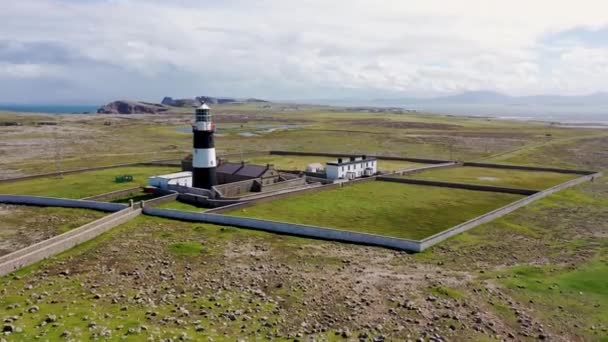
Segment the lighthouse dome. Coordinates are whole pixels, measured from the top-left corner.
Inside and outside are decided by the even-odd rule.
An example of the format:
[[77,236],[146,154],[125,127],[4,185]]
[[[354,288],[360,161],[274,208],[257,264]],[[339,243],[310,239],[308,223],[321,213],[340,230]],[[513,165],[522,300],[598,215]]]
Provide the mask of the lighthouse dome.
[[200,109],[204,109],[208,110],[211,108],[205,103],[204,103],[198,108]]

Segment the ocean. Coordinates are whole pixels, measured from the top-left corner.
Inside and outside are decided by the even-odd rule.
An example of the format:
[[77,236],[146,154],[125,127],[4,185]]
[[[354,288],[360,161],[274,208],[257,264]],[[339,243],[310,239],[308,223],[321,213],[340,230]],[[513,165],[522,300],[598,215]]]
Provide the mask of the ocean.
[[[380,105],[376,103],[363,101],[355,103],[350,103],[338,101],[323,101],[328,104],[344,106],[400,107],[405,109],[449,115],[470,116],[483,116],[506,119],[525,120],[534,120],[572,124],[579,124],[586,123],[593,124],[608,125],[608,105],[513,105],[491,104],[458,104],[432,105],[410,104]],[[19,112],[55,114],[90,113],[96,113],[99,105],[6,105],[0,104],[0,110]]]
[[0,111],[10,111],[15,112],[34,113],[61,114],[71,114],[92,113],[96,113],[100,105],[8,105],[0,104]]

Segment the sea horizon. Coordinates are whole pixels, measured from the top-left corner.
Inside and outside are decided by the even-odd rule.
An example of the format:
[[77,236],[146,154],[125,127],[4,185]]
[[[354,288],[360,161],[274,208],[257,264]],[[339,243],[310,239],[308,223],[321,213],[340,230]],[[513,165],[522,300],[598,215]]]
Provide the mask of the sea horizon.
[[31,113],[54,114],[72,114],[95,113],[100,106],[98,105],[81,105],[59,104],[34,104],[30,105],[26,104],[0,104],[0,111],[8,111],[20,113]]
[[[433,105],[407,104],[397,104],[389,105],[363,101],[359,102],[329,101],[321,101],[318,104],[346,107],[360,106],[383,108],[401,108],[405,110],[413,110],[433,114],[478,117],[488,117],[497,119],[531,121],[558,122],[564,124],[589,124],[608,125],[608,106],[594,106],[590,105],[570,106],[529,105],[517,106],[497,104],[455,104]],[[42,104],[0,104],[0,111],[8,111],[18,113],[63,114],[96,114],[100,105]]]

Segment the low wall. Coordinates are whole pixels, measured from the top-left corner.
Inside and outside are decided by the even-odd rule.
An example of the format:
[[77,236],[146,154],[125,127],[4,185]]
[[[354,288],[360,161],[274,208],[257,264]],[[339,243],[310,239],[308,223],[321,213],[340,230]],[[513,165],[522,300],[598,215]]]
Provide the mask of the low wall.
[[82,198],[84,200],[108,201],[110,201],[124,197],[131,194],[135,192],[141,192],[142,188],[138,186],[139,187],[134,187],[126,189],[120,190],[115,191],[88,197]]
[[576,170],[566,169],[543,167],[526,166],[514,165],[498,164],[484,163],[468,162],[464,162],[462,166],[481,167],[486,168],[509,169],[518,170],[535,171],[550,172],[570,174],[589,175],[594,174],[596,171]]
[[436,164],[427,166],[419,167],[413,167],[400,170],[396,171],[390,175],[401,175],[413,173],[437,168],[444,168],[451,167],[460,166],[460,164],[456,162],[446,162],[448,163]]
[[335,183],[337,184],[317,185],[310,185],[309,187],[293,191],[282,193],[275,193],[267,194],[263,197],[256,198],[247,200],[245,202],[239,201],[233,204],[216,208],[208,211],[208,213],[223,213],[231,210],[248,207],[259,203],[263,203],[272,201],[300,194],[321,191],[330,189],[334,188],[338,188],[342,185]]
[[422,180],[406,178],[386,177],[382,176],[376,178],[380,181],[410,184],[432,186],[450,188],[464,189],[468,190],[481,191],[503,193],[516,194],[528,196],[538,193],[538,190],[504,187],[491,186],[462,183],[457,183],[437,181]]
[[213,197],[213,192],[205,189],[199,188],[187,187],[176,185],[169,185],[168,184],[167,189],[171,191],[175,191],[179,193],[190,193],[200,195],[200,196]]
[[218,194],[220,198],[229,197],[237,197],[251,192],[251,191],[254,186],[254,182],[259,181],[259,177],[254,179],[251,179],[235,182],[213,186],[213,190]]
[[90,171],[102,170],[115,168],[137,166],[147,166],[152,165],[159,162],[174,161],[174,159],[169,160],[159,160],[147,162],[139,162],[133,163],[117,164],[104,166],[84,168],[75,169],[58,172],[46,173],[24,176],[12,178],[0,179],[0,183],[26,180],[45,177],[49,177],[66,175],[83,172]]
[[24,205],[41,206],[56,207],[77,208],[98,210],[108,212],[116,212],[124,209],[128,207],[128,205],[116,203],[110,203],[86,200],[80,200],[59,198],[21,195],[0,195],[0,203],[11,204]]
[[186,212],[177,210],[150,208],[144,208],[144,214],[154,216],[193,222],[201,222],[246,228],[284,234],[328,240],[378,246],[401,250],[411,251],[416,252],[420,251],[420,243],[416,241],[362,233],[353,232],[329,228],[272,221],[223,215],[219,215],[206,213]]
[[226,159],[235,157],[241,159],[241,157],[245,158],[246,157],[251,157],[255,156],[268,155],[270,151],[256,151],[252,152],[235,153],[223,154],[218,157]]
[[[335,157],[335,158],[353,155],[352,153],[334,153],[312,152],[306,152],[284,151],[277,151],[273,150],[268,153],[274,155],[283,155],[306,156],[314,156],[331,157]],[[394,156],[389,156],[375,155],[367,154],[367,156],[376,158],[382,160],[408,161],[413,162],[433,164],[438,164],[451,162],[452,161],[446,160],[414,158]]]
[[139,163],[139,165],[146,166],[169,166],[179,168],[181,168],[181,159],[174,159],[172,160],[161,161],[157,161],[145,162]]
[[421,245],[421,251],[455,235],[456,235],[471,229],[479,225],[489,222],[514,211],[530,203],[543,198],[556,192],[579,184],[590,180],[597,177],[601,176],[601,173],[595,173],[571,180],[543,191],[538,192],[532,195],[490,212],[436,234],[420,241]]
[[278,182],[276,183],[263,185],[261,186],[262,190],[262,192],[273,191],[283,190],[287,188],[297,186],[301,186],[306,184],[306,178],[304,177],[298,177],[300,178],[295,178]]
[[210,199],[207,197],[194,194],[185,193],[178,195],[177,200],[194,205],[199,207],[216,208],[236,204],[241,202],[237,200],[226,200]]
[[143,201],[143,207],[146,207],[151,206],[151,207],[170,202],[174,201],[178,198],[179,194],[174,192],[170,194],[155,198],[149,200]]
[[141,213],[141,209],[127,208],[107,216],[65,233],[35,244],[1,257],[0,258],[0,276],[4,276],[21,268],[35,263],[63,252],[72,248],[77,245],[90,240],[127,221],[137,216]]

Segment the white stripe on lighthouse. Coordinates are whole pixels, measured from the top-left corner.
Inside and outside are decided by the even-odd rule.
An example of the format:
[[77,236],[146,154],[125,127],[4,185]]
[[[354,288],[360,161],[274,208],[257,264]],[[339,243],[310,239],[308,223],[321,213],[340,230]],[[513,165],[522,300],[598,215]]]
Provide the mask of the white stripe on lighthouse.
[[208,168],[215,167],[216,161],[216,157],[215,148],[209,148],[205,149],[199,148],[193,149],[193,168]]

